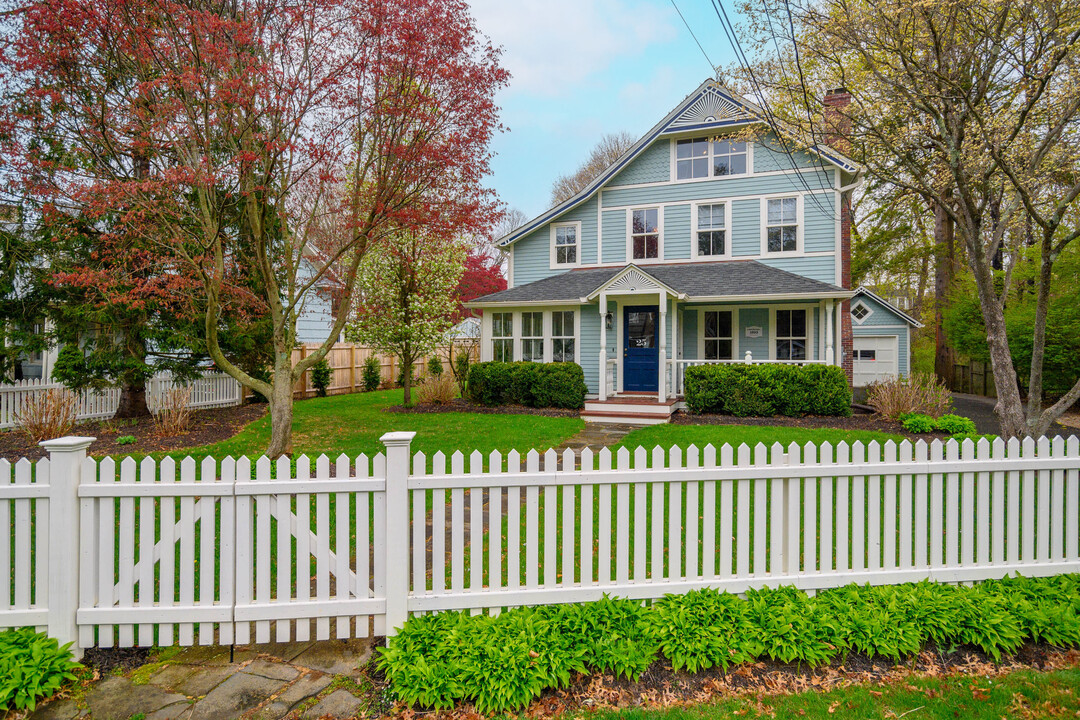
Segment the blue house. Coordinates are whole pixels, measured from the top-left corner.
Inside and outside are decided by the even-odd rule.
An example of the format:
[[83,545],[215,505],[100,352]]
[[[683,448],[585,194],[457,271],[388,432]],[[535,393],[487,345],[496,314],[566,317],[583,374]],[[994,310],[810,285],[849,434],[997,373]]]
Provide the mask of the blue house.
[[[706,363],[814,363],[841,365],[852,380],[853,358],[850,275],[849,193],[858,183],[863,169],[834,148],[822,145],[796,151],[790,137],[777,132],[754,105],[710,79],[698,87],[584,190],[498,241],[509,257],[509,289],[476,299],[470,306],[482,310],[481,359],[580,363],[590,392],[583,417],[588,420],[646,423],[666,421],[680,405],[686,367]],[[825,97],[827,114],[846,104],[851,96],[841,89]]]

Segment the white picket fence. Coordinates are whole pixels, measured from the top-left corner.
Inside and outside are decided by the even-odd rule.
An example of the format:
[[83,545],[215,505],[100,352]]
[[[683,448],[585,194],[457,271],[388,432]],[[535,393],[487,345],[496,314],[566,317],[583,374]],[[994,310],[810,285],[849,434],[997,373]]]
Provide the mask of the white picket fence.
[[[223,373],[206,373],[190,383],[178,383],[168,374],[160,374],[153,377],[147,382],[147,402],[152,410],[156,408],[164,391],[179,384],[191,387],[191,405],[196,408],[226,407],[241,404],[241,386],[235,379]],[[16,426],[16,415],[29,397],[46,390],[64,388],[61,384],[37,380],[24,380],[13,383],[0,385],[0,429]],[[87,390],[79,393],[80,406],[78,416],[79,420],[109,418],[114,415],[119,404],[121,391],[118,386],[99,391]]]
[[268,642],[394,633],[411,613],[453,609],[496,612],[507,607],[598,599],[603,594],[643,599],[709,586],[737,593],[761,586],[793,585],[811,591],[854,583],[888,584],[926,579],[956,583],[1020,574],[1033,576],[1080,571],[1080,440],[1065,440],[831,445],[681,448],[609,452],[501,454],[410,455],[411,432],[385,435],[386,456],[314,460],[267,459],[98,461],[86,457],[87,437],[48,441],[49,458],[0,464],[0,523],[11,528],[7,543],[0,540],[0,572],[10,577],[10,591],[0,604],[0,626],[36,625],[77,647]]

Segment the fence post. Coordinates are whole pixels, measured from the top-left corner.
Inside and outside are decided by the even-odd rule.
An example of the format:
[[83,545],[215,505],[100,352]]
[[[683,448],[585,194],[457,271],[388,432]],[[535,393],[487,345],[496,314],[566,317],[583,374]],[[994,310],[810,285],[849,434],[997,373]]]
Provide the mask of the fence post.
[[385,433],[379,440],[386,446],[386,476],[385,480],[386,538],[386,636],[393,636],[405,622],[408,616],[410,524],[408,482],[410,473],[411,443],[416,433],[411,431]]
[[80,541],[80,514],[78,492],[82,479],[82,468],[87,449],[97,438],[73,436],[44,441],[39,444],[49,453],[49,524],[53,529],[48,540],[48,634],[62,645],[72,641],[72,651],[76,659],[82,658],[83,650],[78,644],[77,612],[79,603]]

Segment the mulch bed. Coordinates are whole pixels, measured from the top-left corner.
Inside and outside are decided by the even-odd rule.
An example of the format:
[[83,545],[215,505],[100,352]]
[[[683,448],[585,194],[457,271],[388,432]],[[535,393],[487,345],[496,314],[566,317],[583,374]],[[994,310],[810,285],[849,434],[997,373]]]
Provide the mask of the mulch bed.
[[[91,456],[140,454],[202,446],[230,438],[239,432],[245,425],[266,413],[268,405],[261,403],[233,407],[217,408],[196,411],[190,429],[185,433],[171,437],[159,437],[152,417],[89,421],[78,423],[72,434],[98,438],[89,449]],[[17,429],[0,431],[0,457],[13,461],[23,457],[34,459],[45,456],[44,450]],[[133,435],[137,442],[121,445],[116,443],[116,438]]]
[[386,408],[387,412],[427,414],[458,412],[464,412],[486,414],[503,414],[526,415],[553,417],[579,417],[580,410],[552,408],[535,408],[517,405],[508,405],[491,407],[473,403],[456,397],[450,404],[425,404],[417,403],[410,407],[399,405]]
[[862,430],[877,431],[904,435],[916,439],[949,438],[945,433],[933,433],[913,434],[906,431],[900,423],[884,419],[877,415],[856,413],[849,417],[828,416],[780,417],[740,417],[716,414],[695,414],[679,411],[671,417],[672,424],[691,425],[734,425],[775,426],[809,428],[828,428],[844,430]]
[[[917,677],[966,676],[994,676],[1022,669],[1046,671],[1080,666],[1080,651],[1057,649],[1044,644],[1030,643],[997,663],[977,649],[967,647],[941,653],[930,646],[915,657],[896,662],[879,657],[871,659],[856,652],[815,669],[802,664],[765,661],[738,665],[725,672],[718,667],[696,673],[676,672],[662,659],[646,670],[636,682],[607,675],[578,675],[565,690],[548,690],[520,714],[527,718],[549,718],[596,708],[669,707],[714,701],[735,697],[752,698],[758,705],[759,714],[770,715],[767,696],[808,691],[826,691],[833,688],[857,684],[905,684]],[[451,710],[439,712],[412,710],[397,704],[389,715],[410,718],[476,720],[480,717],[471,704],[463,704]],[[375,693],[385,693],[381,680],[368,671]]]

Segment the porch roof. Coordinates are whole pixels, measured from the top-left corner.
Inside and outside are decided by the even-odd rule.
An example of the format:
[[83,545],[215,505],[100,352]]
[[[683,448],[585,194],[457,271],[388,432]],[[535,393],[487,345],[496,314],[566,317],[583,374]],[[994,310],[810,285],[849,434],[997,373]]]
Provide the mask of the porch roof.
[[[478,308],[505,305],[576,304],[589,302],[612,281],[631,267],[677,293],[681,300],[695,302],[742,300],[840,299],[850,297],[854,292],[834,285],[815,280],[752,260],[733,261],[676,263],[648,265],[628,265],[598,268],[575,269],[530,283],[475,299],[466,306]],[[612,294],[619,292],[613,288]]]

